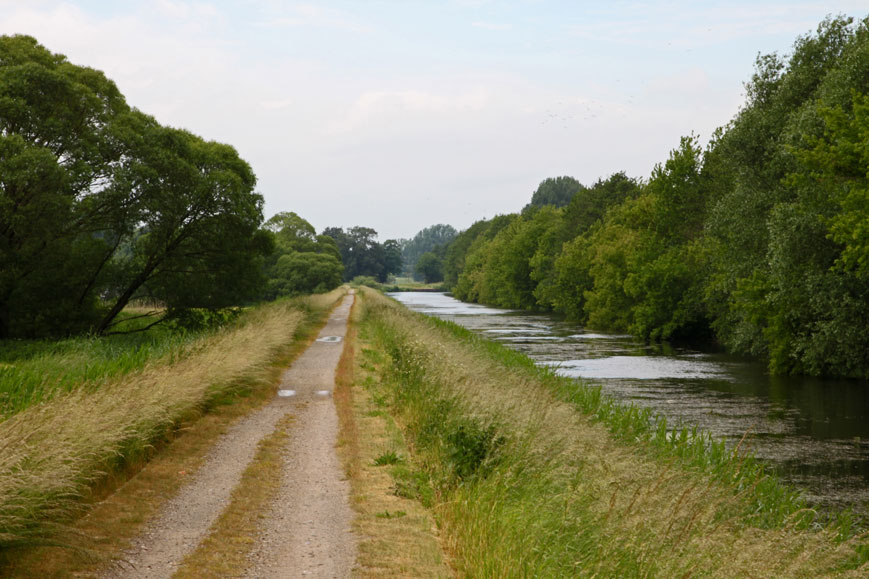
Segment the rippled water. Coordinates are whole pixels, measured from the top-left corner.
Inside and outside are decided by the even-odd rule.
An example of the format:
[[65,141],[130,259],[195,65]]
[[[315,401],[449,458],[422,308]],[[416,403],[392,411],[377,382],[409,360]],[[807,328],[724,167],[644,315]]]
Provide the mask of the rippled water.
[[645,346],[628,336],[589,332],[551,316],[507,311],[461,302],[442,293],[404,292],[390,295],[414,310],[448,319],[525,353],[540,364],[554,365],[559,373],[600,385],[608,395],[651,409],[667,417],[669,423],[696,425],[735,445],[747,432],[755,454],[775,468],[785,480],[800,488],[811,503],[823,507],[851,507],[865,515],[869,512],[869,383],[861,381],[827,380],[799,377],[770,377],[762,364],[725,355],[684,349]]

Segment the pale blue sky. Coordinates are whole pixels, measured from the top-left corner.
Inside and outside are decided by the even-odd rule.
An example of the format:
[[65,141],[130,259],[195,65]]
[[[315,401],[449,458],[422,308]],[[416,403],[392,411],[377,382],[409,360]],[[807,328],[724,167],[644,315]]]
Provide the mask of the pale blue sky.
[[235,146],[257,173],[268,216],[279,211],[296,211],[316,227],[365,225],[379,230],[381,239],[410,236],[431,223],[449,223],[461,229],[482,218],[521,209],[543,178],[567,174],[589,184],[620,169],[635,177],[647,177],[655,163],[664,161],[681,136],[694,131],[704,141],[737,112],[757,53],[788,52],[797,36],[814,30],[826,14],[869,15],[869,1],[575,2],[537,0],[350,1],[300,2],[282,0],[216,1],[0,1],[0,34],[29,33],[52,51],[66,54],[72,62],[101,69],[117,83],[131,104],[167,123]]

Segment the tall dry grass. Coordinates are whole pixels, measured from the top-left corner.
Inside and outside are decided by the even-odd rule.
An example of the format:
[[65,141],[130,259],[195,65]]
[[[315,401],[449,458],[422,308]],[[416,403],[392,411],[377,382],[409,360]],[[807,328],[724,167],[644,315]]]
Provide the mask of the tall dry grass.
[[[432,495],[447,544],[462,577],[544,577],[575,576],[627,577],[744,576],[773,577],[866,576],[866,539],[839,540],[837,528],[806,528],[804,513],[796,511],[774,523],[774,519],[753,517],[753,510],[787,506],[759,486],[763,478],[732,478],[730,482],[698,470],[672,453],[663,453],[645,438],[630,439],[614,434],[611,426],[565,399],[543,372],[536,371],[532,364],[508,363],[516,354],[452,331],[444,324],[413,314],[384,297],[365,291],[363,335],[374,345],[382,369],[379,396],[395,413],[412,443],[425,480],[416,484],[421,498]],[[734,473],[745,458],[734,455]]]
[[153,361],[140,370],[103,383],[97,388],[85,385],[19,412],[0,424],[0,549],[51,541],[56,523],[64,521],[80,507],[79,500],[94,482],[132,459],[143,456],[153,442],[172,430],[181,420],[195,416],[218,398],[239,389],[264,386],[270,376],[270,365],[293,340],[308,311],[327,308],[339,298],[343,289],[302,300],[277,302],[252,309],[232,325],[190,345],[183,356]]

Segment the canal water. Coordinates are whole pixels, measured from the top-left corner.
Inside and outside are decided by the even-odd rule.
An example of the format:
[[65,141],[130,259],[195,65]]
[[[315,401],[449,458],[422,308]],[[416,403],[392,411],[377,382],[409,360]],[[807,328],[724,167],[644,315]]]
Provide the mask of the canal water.
[[773,467],[784,480],[800,489],[809,503],[823,510],[851,508],[865,517],[869,514],[869,382],[770,376],[762,364],[727,355],[686,349],[648,346],[628,336],[592,332],[549,315],[502,310],[461,302],[443,293],[401,292],[388,294],[411,309],[454,322],[526,354],[539,364],[554,366],[559,373],[601,386],[607,395],[651,410],[666,417],[669,424],[696,425],[733,446],[746,435],[756,456]]

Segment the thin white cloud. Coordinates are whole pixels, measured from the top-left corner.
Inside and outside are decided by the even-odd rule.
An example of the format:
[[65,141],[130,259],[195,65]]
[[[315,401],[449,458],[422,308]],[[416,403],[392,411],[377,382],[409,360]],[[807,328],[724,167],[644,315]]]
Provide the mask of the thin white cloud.
[[285,98],[287,99],[271,100],[261,101],[260,105],[263,109],[270,110],[275,110],[286,109],[294,104],[294,100],[291,98]]
[[717,44],[748,38],[801,34],[814,30],[818,23],[819,15],[838,14],[853,5],[853,11],[860,11],[856,7],[860,2],[844,2],[844,6],[833,7],[819,2],[788,1],[763,3],[723,2],[686,3],[678,2],[659,2],[617,3],[590,12],[588,21],[567,26],[569,32],[577,37],[592,41],[620,44],[629,46],[668,45],[679,48],[692,48]]
[[185,20],[192,18],[210,18],[217,17],[221,12],[213,5],[201,2],[187,2],[179,0],[157,0],[151,4],[151,8],[162,17],[174,19]]
[[392,123],[393,128],[406,127],[410,124],[436,122],[439,118],[483,111],[491,101],[488,91],[482,88],[477,88],[457,95],[450,95],[420,90],[376,91],[369,91],[362,94],[351,104],[345,115],[330,124],[328,132],[332,134],[353,132],[367,126],[386,127]]
[[336,29],[358,33],[373,33],[373,28],[353,16],[346,11],[314,4],[296,4],[288,5],[271,3],[266,3],[267,9],[266,18],[256,22],[255,26],[266,28],[321,28]]
[[474,27],[487,30],[496,31],[507,31],[512,29],[512,25],[508,23],[502,23],[488,22],[478,21],[471,24]]

